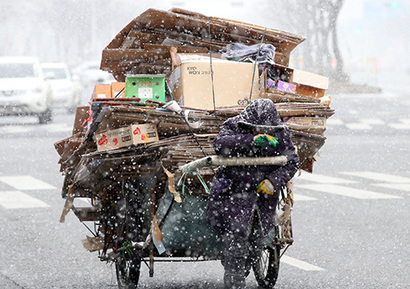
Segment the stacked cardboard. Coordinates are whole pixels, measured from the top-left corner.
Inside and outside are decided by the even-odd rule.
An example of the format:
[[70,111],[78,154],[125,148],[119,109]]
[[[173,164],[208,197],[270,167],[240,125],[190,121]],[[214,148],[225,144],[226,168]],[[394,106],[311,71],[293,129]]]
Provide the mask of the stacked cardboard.
[[[148,162],[161,160],[168,170],[176,172],[179,166],[201,157],[214,154],[212,143],[224,121],[230,117],[238,114],[244,108],[240,106],[227,108],[214,111],[184,107],[186,118],[174,112],[159,110],[154,107],[137,107],[126,104],[111,106],[108,102],[99,113],[101,120],[94,132],[85,130],[54,144],[60,155],[61,171],[66,173],[66,183],[76,185],[77,176],[91,160],[109,163],[113,158],[119,166],[123,157],[123,162],[121,168],[114,166],[115,170],[110,166],[104,167],[116,181],[120,180],[118,170],[124,171],[128,162],[137,164],[129,174],[139,174],[139,170],[145,170]],[[333,114],[333,110],[323,105],[312,103],[285,103],[277,103],[277,109],[280,115],[290,128],[293,142],[298,146],[298,152],[302,164],[309,162],[324,143],[325,139],[323,135],[325,128],[325,119]],[[137,127],[136,123],[151,124],[155,129],[154,142],[131,142],[126,145],[118,146],[99,143],[103,135],[118,135],[118,131],[131,126]],[[105,171],[100,171],[100,182],[107,177]],[[195,137],[200,140],[201,146],[195,141]],[[85,182],[92,187],[95,185]],[[88,109],[84,107],[82,112]],[[189,127],[185,121],[190,123]]]
[[197,13],[175,8],[168,11],[149,9],[130,22],[127,26],[123,28],[102,52],[101,69],[111,72],[117,81],[125,81],[126,74],[169,74],[172,68],[171,63],[170,47],[177,47],[178,53],[221,53],[229,43],[238,42],[250,45],[260,43],[263,38],[264,43],[275,45],[276,50],[275,62],[285,66],[289,65],[290,52],[299,44],[304,41],[304,37],[273,29],[258,26],[242,22],[214,17],[210,17]]
[[[163,194],[170,175],[177,174],[180,166],[204,156],[214,155],[213,142],[224,121],[233,116],[238,115],[251,100],[257,98],[268,98],[273,100],[282,119],[290,127],[292,140],[297,147],[302,169],[311,171],[316,154],[325,142],[326,119],[335,112],[329,107],[330,99],[324,96],[327,85],[327,78],[288,67],[290,52],[305,38],[292,34],[236,21],[212,17],[179,9],[164,11],[149,9],[136,18],[119,33],[103,51],[101,68],[112,73],[118,82],[104,87],[97,87],[91,99],[92,106],[78,107],[72,136],[55,143],[55,147],[60,156],[61,171],[65,177],[62,194],[67,198],[61,221],[71,208],[81,221],[94,221],[111,218],[112,210],[103,209],[121,188],[123,181],[137,181],[147,176],[157,182],[154,200]],[[274,45],[276,49],[275,60],[276,64],[260,74],[260,68],[255,64],[221,60],[220,56],[228,43],[238,42],[250,45],[262,42]],[[165,76],[167,85],[160,102],[150,97],[134,97],[140,93],[145,96],[153,90],[138,84],[138,76],[147,78],[147,74]],[[86,197],[99,201],[89,208],[78,208],[72,203],[76,197]],[[183,111],[176,112],[163,108],[164,100],[177,100]],[[215,170],[207,168],[199,171],[207,182],[211,180]],[[104,243],[103,254],[112,244],[112,236],[106,233]],[[201,193],[204,189],[191,179],[191,190]],[[189,79],[184,70],[188,73],[204,76],[203,78]],[[277,75],[273,80],[270,75]]]

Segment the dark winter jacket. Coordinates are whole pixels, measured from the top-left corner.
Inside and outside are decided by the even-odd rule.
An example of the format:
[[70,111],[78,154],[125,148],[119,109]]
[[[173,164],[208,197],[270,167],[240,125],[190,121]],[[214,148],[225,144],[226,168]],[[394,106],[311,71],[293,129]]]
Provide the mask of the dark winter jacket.
[[[291,140],[288,128],[283,125],[273,102],[268,99],[257,99],[250,103],[240,115],[228,119],[224,124],[222,129],[214,141],[214,147],[217,154],[226,157],[259,157],[285,155],[289,162],[284,166],[243,166],[219,167],[213,180],[212,189],[213,196],[209,200],[207,213],[210,224],[223,232],[230,232],[243,237],[247,237],[252,210],[257,209],[265,235],[274,227],[275,211],[280,190],[296,173],[298,164],[298,157]],[[262,126],[278,126],[282,130],[272,135],[278,138],[279,143],[276,147],[269,145],[258,147],[254,145],[253,139],[255,135],[246,128],[253,125]],[[276,191],[274,195],[256,194],[257,184],[268,178],[274,186]]]

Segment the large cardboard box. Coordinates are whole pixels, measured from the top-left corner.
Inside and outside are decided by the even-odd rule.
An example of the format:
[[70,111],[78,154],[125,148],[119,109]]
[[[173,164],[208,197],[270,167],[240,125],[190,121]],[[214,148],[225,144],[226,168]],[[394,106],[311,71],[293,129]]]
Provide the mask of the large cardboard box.
[[97,146],[97,151],[102,151],[124,147],[129,146],[135,144],[148,143],[153,142],[159,140],[156,125],[154,124],[136,124],[118,129],[111,130],[95,135],[95,139]]
[[[187,60],[181,63],[172,73],[169,78],[168,84],[174,96],[179,103],[185,106],[206,109],[213,109],[213,90],[215,95],[215,107],[231,106],[241,104],[247,104],[243,101],[249,99],[252,90],[252,99],[258,98],[259,94],[259,84],[258,68],[254,69],[254,65],[250,63],[237,62],[218,59],[212,59],[213,82],[211,76],[211,67],[209,57],[202,57],[202,59],[197,59]],[[253,84],[252,82],[252,75],[255,69]]]
[[272,69],[274,69],[275,73],[279,75],[281,79],[292,84],[296,86],[295,93],[301,95],[319,98],[324,96],[327,89],[329,85],[329,81],[327,77],[313,73],[277,64],[275,64]]
[[296,93],[298,94],[315,97],[323,97],[328,86],[329,82],[327,77],[297,69],[292,69],[292,72],[290,76],[290,82],[296,85]]

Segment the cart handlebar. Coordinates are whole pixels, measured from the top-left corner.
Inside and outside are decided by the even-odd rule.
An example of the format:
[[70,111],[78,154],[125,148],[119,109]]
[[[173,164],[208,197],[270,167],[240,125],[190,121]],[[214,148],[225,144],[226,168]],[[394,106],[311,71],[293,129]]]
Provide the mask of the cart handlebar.
[[187,173],[191,171],[196,171],[201,168],[205,167],[218,166],[250,166],[271,165],[282,166],[287,163],[287,158],[283,155],[279,156],[267,157],[223,157],[215,155],[211,156],[208,156],[188,163],[178,168],[183,173]]

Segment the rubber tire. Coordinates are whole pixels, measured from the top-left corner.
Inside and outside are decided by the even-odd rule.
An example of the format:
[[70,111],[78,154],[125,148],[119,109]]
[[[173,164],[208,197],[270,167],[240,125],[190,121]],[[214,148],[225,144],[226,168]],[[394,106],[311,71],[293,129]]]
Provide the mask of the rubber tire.
[[117,280],[119,289],[133,289],[137,288],[140,276],[141,260],[140,256],[135,253],[130,257],[125,259],[122,255],[117,258],[115,262]]
[[276,283],[278,276],[279,272],[280,254],[280,246],[276,246],[272,247],[266,246],[263,250],[261,255],[258,259],[252,266],[254,273],[256,279],[259,285],[259,287],[264,289],[273,288]]
[[[139,281],[141,264],[141,256],[133,248],[129,251],[124,251],[118,255],[115,261],[116,273],[118,285],[119,289],[133,289],[137,287]],[[132,220],[132,216],[137,216],[135,195],[132,193],[128,193],[117,200],[116,222],[119,230],[119,236],[117,236],[119,244],[120,244],[119,248],[124,247],[120,245],[124,243],[124,242],[133,241],[136,236],[130,236],[130,231],[135,231],[135,227],[133,225],[137,221]]]
[[51,123],[52,121],[52,113],[51,109],[47,109],[44,113],[38,115],[39,122],[40,124],[44,124]]

